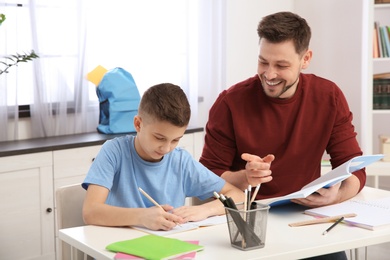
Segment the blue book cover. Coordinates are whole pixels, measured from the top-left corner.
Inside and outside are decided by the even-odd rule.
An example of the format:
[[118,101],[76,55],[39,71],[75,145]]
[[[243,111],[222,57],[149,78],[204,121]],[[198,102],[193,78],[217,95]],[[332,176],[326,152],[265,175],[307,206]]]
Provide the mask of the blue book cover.
[[315,192],[321,188],[328,188],[338,183],[351,176],[353,172],[357,171],[369,165],[370,164],[383,158],[385,156],[382,154],[377,154],[375,155],[367,155],[359,156],[355,157],[336,168],[314,180],[306,185],[300,190],[281,197],[267,199],[261,202],[272,206],[276,206],[285,204],[290,202],[291,199],[305,198]]

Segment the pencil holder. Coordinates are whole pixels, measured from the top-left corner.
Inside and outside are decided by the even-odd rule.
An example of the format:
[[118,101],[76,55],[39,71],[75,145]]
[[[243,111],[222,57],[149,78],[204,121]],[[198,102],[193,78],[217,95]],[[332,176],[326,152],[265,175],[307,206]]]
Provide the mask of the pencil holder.
[[267,227],[267,221],[269,209],[271,207],[255,202],[254,201],[250,210],[244,210],[242,203],[236,205],[237,209],[234,209],[225,207],[228,227],[230,236],[231,246],[243,250],[250,250],[259,248],[263,248],[265,246],[265,242]]

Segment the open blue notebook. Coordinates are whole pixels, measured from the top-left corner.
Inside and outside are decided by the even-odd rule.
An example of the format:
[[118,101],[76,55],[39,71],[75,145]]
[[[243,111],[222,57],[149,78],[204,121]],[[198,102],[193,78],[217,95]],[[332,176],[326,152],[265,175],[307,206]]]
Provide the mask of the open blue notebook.
[[354,172],[363,168],[374,162],[379,160],[385,156],[382,154],[377,154],[375,155],[367,155],[359,156],[355,157],[336,168],[325,174],[313,181],[306,185],[300,190],[281,197],[264,200],[261,202],[271,206],[275,206],[284,204],[289,203],[291,199],[305,198],[311,194],[315,192],[321,188],[328,188],[338,183],[351,176],[353,172]]

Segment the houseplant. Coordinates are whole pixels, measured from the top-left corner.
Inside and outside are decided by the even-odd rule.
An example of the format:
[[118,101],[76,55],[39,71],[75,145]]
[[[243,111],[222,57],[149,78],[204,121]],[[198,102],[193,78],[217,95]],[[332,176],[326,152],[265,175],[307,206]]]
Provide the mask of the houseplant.
[[[5,61],[0,61],[1,66],[0,69],[0,75],[4,73],[8,73],[8,69],[12,67],[12,66],[16,66],[21,62],[27,62],[40,57],[33,51],[35,50],[31,50],[30,53],[25,53],[21,54],[17,53],[13,55],[5,56]],[[0,14],[0,26],[5,21],[6,17],[4,14]]]

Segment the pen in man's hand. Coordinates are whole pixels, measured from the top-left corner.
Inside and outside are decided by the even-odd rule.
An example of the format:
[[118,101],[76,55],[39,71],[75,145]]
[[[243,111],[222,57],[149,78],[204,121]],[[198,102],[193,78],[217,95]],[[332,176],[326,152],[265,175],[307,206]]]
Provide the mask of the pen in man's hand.
[[342,217],[339,219],[332,225],[326,230],[323,232],[323,235],[325,235],[338,224],[345,219],[343,218],[345,217]]

